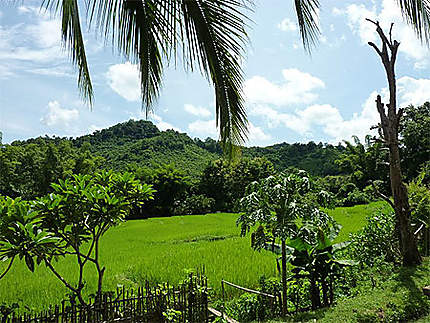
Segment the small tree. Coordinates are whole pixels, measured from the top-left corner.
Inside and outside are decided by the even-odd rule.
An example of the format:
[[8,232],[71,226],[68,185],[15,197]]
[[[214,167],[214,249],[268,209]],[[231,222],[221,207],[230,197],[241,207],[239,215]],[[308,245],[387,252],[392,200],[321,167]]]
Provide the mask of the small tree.
[[[288,240],[287,245],[288,250],[287,255],[287,261],[295,267],[292,269],[293,277],[297,279],[304,278],[308,279],[310,283],[310,294],[312,309],[318,309],[321,305],[328,306],[333,303],[334,299],[333,284],[334,279],[338,276],[342,267],[356,265],[355,261],[336,258],[336,253],[346,248],[350,242],[343,242],[335,244],[334,241],[339,231],[337,225],[324,229],[311,223],[305,223],[298,226],[298,233],[296,238]],[[319,285],[321,287],[323,302],[321,302]]]
[[[54,193],[37,200],[35,204],[35,209],[42,217],[42,225],[44,229],[54,234],[58,239],[55,249],[50,253],[42,253],[37,256],[63,284],[76,296],[81,304],[86,304],[82,296],[82,291],[85,286],[84,281],[84,267],[90,263],[95,266],[98,274],[97,300],[102,295],[102,284],[105,267],[100,264],[100,238],[112,227],[122,222],[135,205],[141,205],[151,198],[154,191],[150,185],[142,184],[128,173],[122,175],[112,172],[104,171],[93,176],[87,175],[77,175],[65,180],[60,180],[58,184],[52,184]],[[78,278],[75,284],[65,279],[56,269],[53,262],[60,256],[68,256],[75,257],[78,265]]]
[[327,205],[329,201],[328,193],[323,191],[316,192],[312,186],[311,180],[303,170],[295,173],[271,176],[258,182],[254,182],[249,185],[246,190],[246,196],[239,201],[244,212],[241,214],[236,223],[241,226],[241,232],[243,236],[253,227],[257,224],[260,224],[252,236],[252,247],[255,249],[265,248],[268,243],[274,245],[277,238],[281,241],[281,260],[282,264],[281,274],[283,294],[282,303],[283,314],[286,315],[287,305],[287,266],[286,243],[287,239],[293,239],[297,237],[297,223],[301,221],[310,221],[324,230],[334,225],[334,220],[319,209],[319,205]]

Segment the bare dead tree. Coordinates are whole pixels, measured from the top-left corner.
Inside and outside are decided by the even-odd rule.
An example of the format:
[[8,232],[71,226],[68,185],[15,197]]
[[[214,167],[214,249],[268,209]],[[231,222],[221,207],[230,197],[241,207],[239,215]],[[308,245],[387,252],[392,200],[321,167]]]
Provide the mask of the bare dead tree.
[[378,21],[367,20],[376,26],[376,30],[381,40],[382,44],[380,49],[373,41],[368,43],[378,54],[384,66],[389,87],[389,103],[384,105],[381,101],[381,96],[378,95],[376,101],[376,107],[380,117],[380,122],[378,126],[381,139],[388,148],[389,152],[390,181],[393,199],[393,203],[387,198],[386,198],[395,211],[401,251],[403,259],[403,265],[410,266],[421,264],[422,260],[418,250],[416,240],[410,224],[410,219],[411,211],[408,199],[407,189],[402,180],[402,173],[400,164],[399,145],[399,124],[403,111],[401,108],[397,109],[396,96],[396,88],[395,63],[400,43],[392,38],[392,34],[393,24],[391,24],[388,37],[381,28]]

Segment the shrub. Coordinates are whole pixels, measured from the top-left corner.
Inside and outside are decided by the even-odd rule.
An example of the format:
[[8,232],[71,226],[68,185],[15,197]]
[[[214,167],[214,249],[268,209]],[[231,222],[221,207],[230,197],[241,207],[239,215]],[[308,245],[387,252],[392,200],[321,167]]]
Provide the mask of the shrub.
[[349,193],[348,193],[347,197],[342,200],[342,205],[345,206],[352,206],[360,204],[366,204],[370,202],[370,200],[367,195],[366,193],[362,192],[357,189],[356,189]]
[[418,244],[421,252],[425,255],[430,255],[430,188],[423,184],[423,181],[426,173],[422,172],[417,179],[411,182],[408,186],[408,192],[410,205],[412,210],[411,219],[412,225],[414,226],[414,230],[418,231]]
[[176,215],[182,215],[201,214],[205,214],[213,211],[215,204],[215,200],[203,194],[198,195],[192,195],[187,197],[183,200],[176,202],[174,213]]
[[360,261],[361,263],[371,267],[375,265],[381,261],[386,262],[400,262],[400,253],[398,239],[395,233],[395,217],[393,212],[387,213],[379,211],[367,219],[367,224],[362,230],[357,233],[350,235],[351,243],[349,250],[354,259]]

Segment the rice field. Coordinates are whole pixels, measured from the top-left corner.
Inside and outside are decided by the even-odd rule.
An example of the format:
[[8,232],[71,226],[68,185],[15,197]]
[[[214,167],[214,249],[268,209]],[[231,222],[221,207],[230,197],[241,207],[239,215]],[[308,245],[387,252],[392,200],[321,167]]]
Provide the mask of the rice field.
[[[238,214],[226,213],[217,213],[204,215],[155,218],[144,220],[132,220],[110,230],[102,239],[101,256],[103,264],[107,267],[104,279],[104,290],[114,290],[119,284],[130,287],[139,285],[148,280],[155,283],[165,281],[175,284],[184,278],[186,271],[204,267],[214,292],[219,292],[221,279],[225,279],[246,287],[255,287],[262,275],[268,277],[277,275],[274,255],[265,251],[259,252],[251,250],[249,236],[240,238],[240,231],[235,224]],[[0,303],[10,304],[16,302],[23,308],[38,310],[59,302],[66,297],[67,289],[42,265],[32,273],[21,263],[17,262],[5,278],[0,281]],[[378,202],[367,205],[336,209],[329,211],[343,227],[338,240],[346,240],[350,232],[354,232],[364,225],[366,216],[375,210],[384,207],[384,203]],[[60,259],[56,266],[66,278],[73,278],[76,271],[73,258]],[[96,290],[96,272],[89,269],[86,273],[86,291]]]

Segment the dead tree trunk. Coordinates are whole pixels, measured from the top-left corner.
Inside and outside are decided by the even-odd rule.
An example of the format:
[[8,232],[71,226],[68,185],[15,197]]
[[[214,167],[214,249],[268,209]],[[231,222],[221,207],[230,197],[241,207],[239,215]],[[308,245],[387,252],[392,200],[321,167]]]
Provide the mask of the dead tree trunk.
[[400,249],[402,254],[404,266],[411,266],[420,264],[422,260],[418,250],[416,240],[410,225],[410,218],[411,212],[408,200],[407,188],[402,181],[402,175],[400,163],[399,146],[398,136],[399,132],[399,122],[404,110],[396,108],[396,90],[395,63],[398,50],[400,43],[396,40],[392,40],[392,23],[388,37],[384,33],[378,22],[366,19],[376,26],[376,30],[382,42],[382,46],[380,50],[372,41],[368,43],[377,53],[380,57],[386,73],[390,93],[389,104],[384,105],[381,101],[381,97],[377,95],[376,105],[381,121],[379,125],[379,133],[384,143],[389,149],[390,182],[394,203],[388,200],[395,211],[400,241]]

